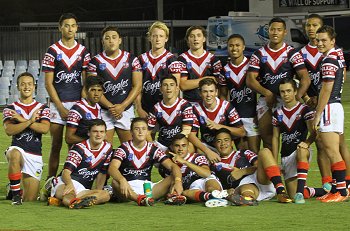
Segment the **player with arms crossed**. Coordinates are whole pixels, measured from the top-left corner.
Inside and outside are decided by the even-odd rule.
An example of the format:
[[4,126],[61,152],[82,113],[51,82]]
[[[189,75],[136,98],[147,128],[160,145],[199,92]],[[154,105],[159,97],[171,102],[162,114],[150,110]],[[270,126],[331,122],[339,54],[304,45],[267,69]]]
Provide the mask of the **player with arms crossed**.
[[344,111],[341,102],[341,95],[344,79],[344,68],[343,61],[334,47],[336,34],[332,27],[325,25],[318,29],[316,37],[318,50],[324,55],[321,65],[321,75],[322,83],[318,99],[313,127],[318,132],[324,149],[329,159],[330,159],[333,183],[331,191],[328,195],[321,200],[323,202],[341,202],[348,199],[345,179],[346,171],[346,165],[339,151],[340,137],[344,130]]
[[[113,151],[111,144],[105,141],[106,131],[106,126],[104,121],[100,119],[95,119],[91,121],[88,131],[88,139],[74,145],[69,151],[61,175],[53,180],[51,196],[63,201],[63,205],[71,209],[78,209],[91,206],[95,204],[101,204],[109,201],[110,197],[109,191],[103,190],[103,188],[106,178],[106,174]],[[96,181],[96,188],[92,189],[94,181]]]
[[235,205],[258,205],[257,201],[272,199],[277,194],[277,200],[281,203],[290,203],[292,201],[286,193],[285,188],[282,182],[280,171],[277,163],[270,152],[266,152],[267,147],[260,151],[258,155],[249,150],[239,150],[235,151],[233,148],[232,136],[229,130],[223,128],[218,130],[215,139],[215,146],[221,157],[221,161],[212,165],[211,169],[220,180],[224,189],[230,191],[234,190],[234,193],[230,192],[227,198],[230,201]]
[[121,143],[131,139],[130,129],[131,119],[135,117],[133,103],[138,95],[140,94],[142,86],[142,75],[141,68],[138,58],[126,51],[119,50],[122,40],[119,30],[113,26],[108,26],[102,30],[102,43],[104,48],[103,52],[93,57],[88,67],[88,74],[96,76],[97,75],[103,77],[104,81],[104,94],[101,99],[100,103],[102,107],[102,117],[107,125],[107,140],[112,143],[114,134],[116,132]]
[[74,103],[80,100],[83,92],[83,84],[85,76],[85,70],[90,60],[90,55],[85,47],[75,41],[74,38],[78,28],[76,16],[70,13],[64,13],[59,20],[59,29],[62,35],[61,39],[57,42],[49,47],[42,62],[42,71],[45,72],[45,83],[46,89],[50,97],[51,123],[50,129],[51,139],[51,148],[49,164],[48,178],[56,175],[58,168],[61,146],[62,148],[63,131],[70,108],[74,105]]
[[[134,201],[140,206],[151,206],[154,204],[154,200],[162,197],[169,193],[170,204],[182,204],[186,202],[186,198],[181,195],[183,189],[181,172],[178,166],[169,159],[164,152],[152,143],[146,140],[148,132],[147,120],[143,118],[137,117],[132,120],[131,127],[132,140],[122,143],[120,147],[115,150],[108,172],[113,179],[112,185],[117,195],[122,198]],[[171,172],[171,175],[157,183],[152,183],[151,178],[152,166],[157,163],[162,165]],[[146,181],[151,183],[153,197],[147,197],[144,194],[143,185]]]
[[230,102],[236,109],[241,118],[246,132],[246,137],[240,139],[239,147],[252,150],[253,152],[258,153],[260,146],[260,138],[258,130],[256,115],[256,111],[257,97],[256,93],[249,88],[246,83],[246,72],[248,68],[249,59],[244,56],[243,52],[245,48],[245,42],[243,37],[238,34],[232,34],[228,39],[227,45],[228,49],[228,53],[230,57],[230,61],[224,68],[225,76],[219,79],[219,82],[221,98],[226,99],[228,98]]
[[180,55],[178,59],[181,65],[181,73],[180,88],[183,92],[183,98],[191,102],[195,102],[200,101],[200,97],[198,88],[199,86],[199,81],[204,78],[209,78],[216,79],[220,77],[222,73],[222,66],[221,61],[212,54],[204,49],[204,44],[206,40],[206,31],[203,27],[199,26],[192,26],[187,29],[185,39],[190,49],[186,52]]
[[270,42],[266,45],[255,52],[250,59],[246,82],[248,87],[261,95],[258,100],[257,109],[258,122],[259,126],[259,131],[262,138],[264,147],[267,147],[271,149],[272,137],[272,128],[271,121],[273,108],[275,108],[276,101],[280,102],[278,87],[281,80],[285,78],[293,78],[296,72],[298,78],[300,79],[300,86],[298,90],[297,97],[298,101],[304,95],[310,84],[310,80],[302,56],[292,47],[288,45],[283,41],[287,33],[286,22],[280,18],[272,18],[269,23],[269,36]]
[[3,111],[3,123],[5,131],[8,136],[12,136],[12,141],[11,146],[7,149],[5,153],[8,164],[8,177],[10,181],[10,188],[12,195],[12,205],[22,205],[22,198],[20,194],[22,181],[23,187],[23,201],[32,201],[36,200],[39,191],[40,181],[43,169],[42,152],[42,144],[41,140],[42,134],[46,134],[49,130],[50,126],[50,111],[47,106],[33,100],[33,94],[35,90],[35,81],[33,75],[27,72],[19,75],[17,79],[17,85],[20,96],[19,100],[6,107]]

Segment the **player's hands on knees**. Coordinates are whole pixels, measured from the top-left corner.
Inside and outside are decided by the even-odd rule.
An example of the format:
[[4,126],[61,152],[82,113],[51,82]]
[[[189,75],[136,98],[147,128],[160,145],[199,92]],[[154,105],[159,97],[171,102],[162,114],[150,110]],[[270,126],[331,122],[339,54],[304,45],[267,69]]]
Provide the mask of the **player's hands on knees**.
[[63,190],[63,196],[68,195],[66,194],[74,193],[75,196],[76,194],[75,189],[73,184],[71,183],[67,184],[66,184]]
[[271,92],[269,92],[269,93],[265,95],[265,99],[268,107],[271,108],[276,104],[276,96]]
[[233,167],[232,171],[231,172],[231,176],[234,180],[238,180],[242,178],[244,176],[244,172],[240,169],[236,167]]
[[216,163],[220,161],[221,161],[221,156],[220,158],[219,154],[216,153],[209,149],[209,150],[206,154],[206,155],[208,159],[211,164]]

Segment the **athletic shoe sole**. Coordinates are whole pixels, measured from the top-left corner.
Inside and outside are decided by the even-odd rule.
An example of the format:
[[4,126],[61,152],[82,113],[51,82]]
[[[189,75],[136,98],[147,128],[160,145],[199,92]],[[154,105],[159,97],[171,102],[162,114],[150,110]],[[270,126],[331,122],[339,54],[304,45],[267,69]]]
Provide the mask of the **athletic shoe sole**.
[[210,208],[219,207],[225,207],[229,205],[229,201],[228,201],[224,199],[211,199],[205,202],[205,206]]

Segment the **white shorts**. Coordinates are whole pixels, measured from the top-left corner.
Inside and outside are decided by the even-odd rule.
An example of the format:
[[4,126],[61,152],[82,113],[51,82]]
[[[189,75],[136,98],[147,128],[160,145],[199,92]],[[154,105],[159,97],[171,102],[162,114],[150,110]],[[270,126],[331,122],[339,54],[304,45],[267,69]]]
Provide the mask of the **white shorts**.
[[[296,161],[297,154],[297,150],[290,155],[285,157],[282,157],[281,160],[281,168],[285,180],[295,177],[297,177],[297,159]],[[312,158],[312,150],[313,149],[309,148],[309,154],[310,152],[309,161],[310,162]]]
[[[265,113],[269,110],[269,106],[268,108],[265,97],[259,97],[256,108],[257,113],[257,117],[259,121]],[[277,97],[277,101],[276,105],[272,108],[272,112],[276,110],[278,107],[282,106],[282,101],[280,97]]]
[[[59,177],[57,177],[52,181],[53,183],[51,191],[51,197],[54,197],[59,186],[65,184],[62,180],[61,176]],[[90,189],[86,189],[82,184],[77,181],[72,179],[72,180],[75,190],[76,195],[77,195],[81,192]]]
[[151,185],[152,190],[153,188],[157,183],[154,183],[150,181],[144,180],[131,180],[133,181],[128,181],[128,182],[132,189],[135,193],[140,195],[144,195],[144,190],[143,185],[145,182],[149,182]]
[[189,190],[197,189],[202,191],[206,191],[206,182],[209,180],[214,180],[218,182],[221,188],[222,191],[223,189],[223,188],[220,181],[218,180],[216,176],[212,175],[208,176],[210,177],[205,178],[201,178],[193,182],[192,183],[189,188]]
[[[53,102],[51,102],[49,103],[50,111],[50,122],[62,125],[66,125],[67,120],[62,120],[62,119],[56,106]],[[68,110],[72,109],[70,108],[77,102],[62,102],[63,106]]]
[[258,181],[257,176],[257,171],[254,172],[256,173],[247,176],[242,179],[238,187],[248,184],[253,184],[258,188],[259,192],[259,194],[256,201],[269,200],[275,196],[276,195],[276,191],[273,184],[271,183],[267,185],[260,184]]
[[110,114],[108,110],[104,109],[101,110],[102,119],[104,120],[107,126],[107,130],[111,130],[112,129],[117,128],[125,130],[130,130],[131,125],[131,121],[134,117],[135,118],[134,110],[134,106],[131,106],[130,108],[122,113],[122,118],[118,120],[116,120],[114,116]]
[[343,107],[341,103],[330,103],[332,104],[327,104],[321,115],[319,132],[336,132],[340,134],[343,134],[344,130],[344,112]]
[[5,151],[6,157],[8,153],[14,149],[17,149],[21,154],[24,160],[24,164],[21,170],[21,172],[27,174],[36,179],[40,182],[43,170],[43,165],[42,156],[37,155],[26,152],[21,148],[16,146],[11,146]]
[[249,137],[257,136],[259,135],[258,126],[258,125],[255,121],[254,123],[254,118],[241,118],[242,123],[243,121],[244,128],[246,131],[246,136]]

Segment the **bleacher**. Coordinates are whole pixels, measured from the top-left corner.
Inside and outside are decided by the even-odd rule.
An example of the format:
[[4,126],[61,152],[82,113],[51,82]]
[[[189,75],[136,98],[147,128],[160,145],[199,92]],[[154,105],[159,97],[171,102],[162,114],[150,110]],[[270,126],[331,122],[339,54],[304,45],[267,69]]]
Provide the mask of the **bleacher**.
[[42,103],[47,103],[49,97],[45,87],[45,79],[43,74],[40,70],[40,64],[39,60],[17,60],[16,62],[13,60],[3,60],[5,61],[0,60],[0,107],[2,108],[7,105],[10,104],[18,99],[17,80],[17,76],[22,73],[27,71],[33,75],[35,79],[36,83],[36,90],[33,96],[34,96],[36,100]]

